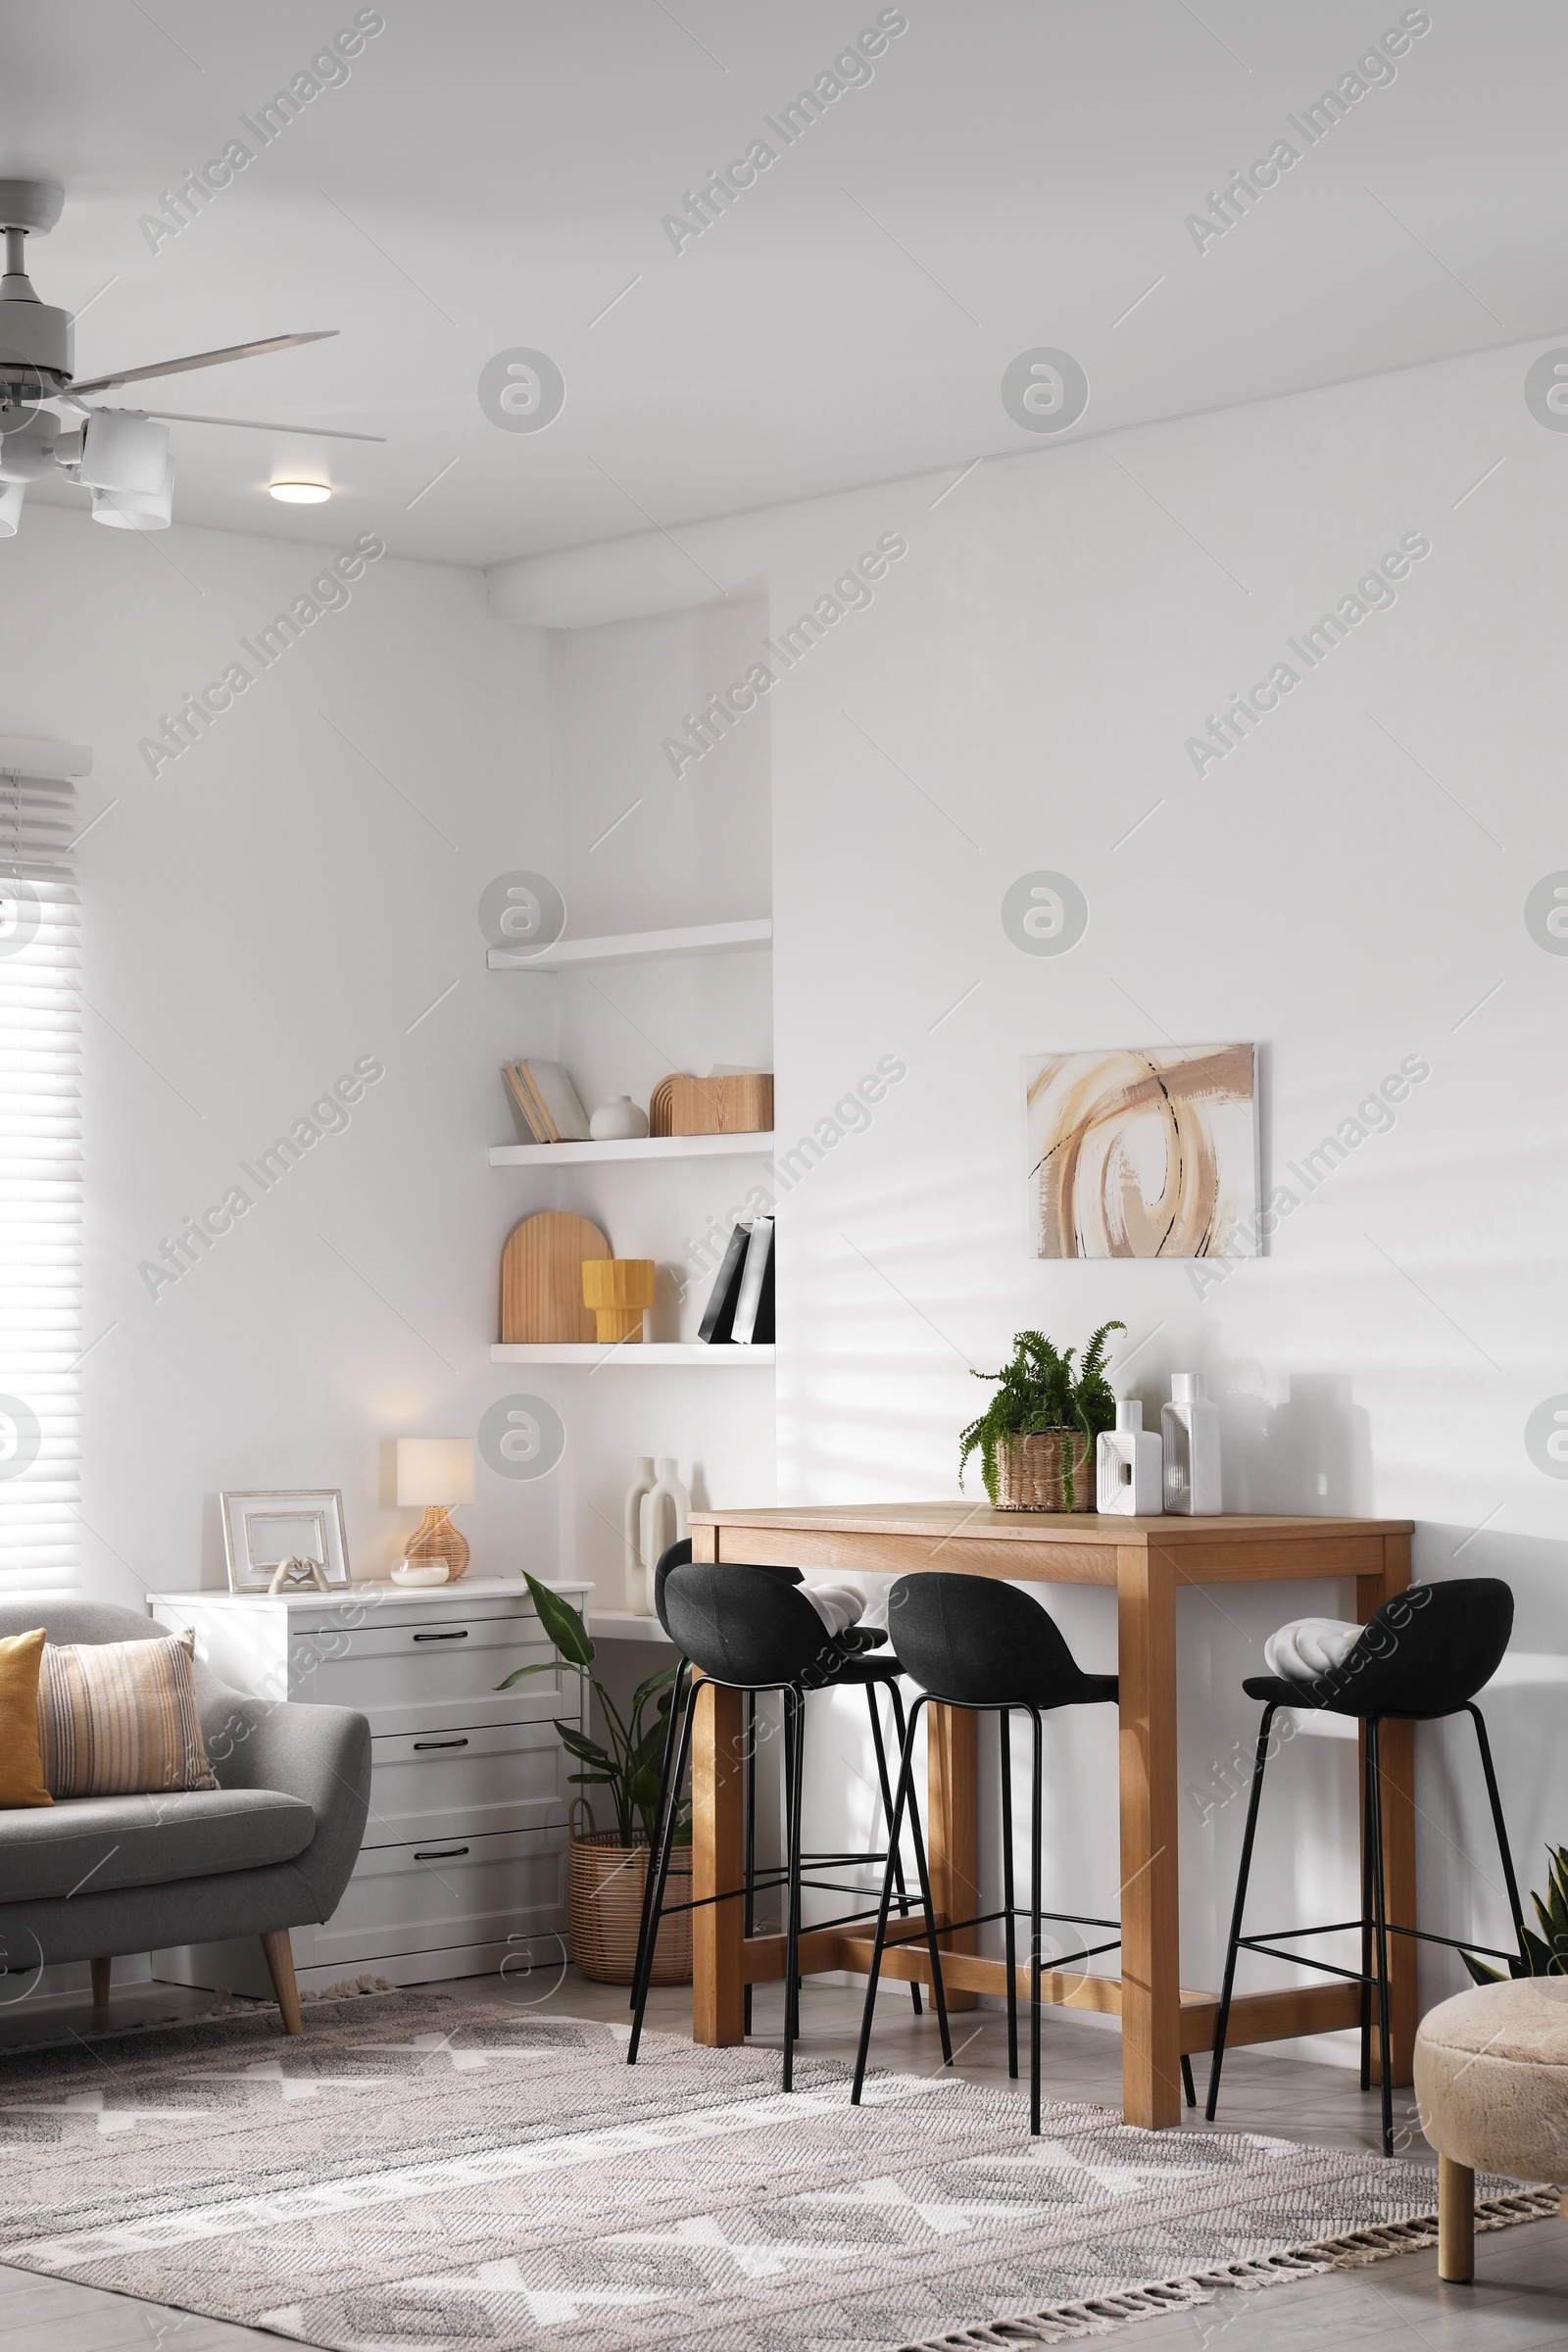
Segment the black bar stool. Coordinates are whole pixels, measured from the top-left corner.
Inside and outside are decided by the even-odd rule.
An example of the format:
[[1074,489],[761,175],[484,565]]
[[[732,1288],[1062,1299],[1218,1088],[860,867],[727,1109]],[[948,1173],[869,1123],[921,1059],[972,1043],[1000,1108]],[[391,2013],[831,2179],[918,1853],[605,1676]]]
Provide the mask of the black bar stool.
[[[808,1690],[858,1685],[866,1690],[885,1824],[892,1825],[893,1798],[877,1703],[879,1690],[888,1690],[902,1749],[905,1732],[898,1658],[863,1654],[886,1636],[855,1626],[834,1637],[798,1586],[803,1582],[799,1569],[693,1562],[689,1540],[668,1548],[656,1569],[656,1604],[662,1623],[681,1654],[666,1733],[657,1816],[658,1863],[647,1884],[631,2004],[634,2015],[627,2064],[636,2063],[660,1921],[666,1915],[739,1897],[745,1902],[745,1929],[751,1933],[757,1893],[782,1885],[787,1890],[783,2089],[792,2088],[794,2044],[799,2035],[799,1943],[804,1872],[814,1887],[858,1895],[866,1890],[819,1876],[822,1871],[885,1863],[888,1849],[866,1853],[806,1852],[802,1843],[805,1699]],[[743,1885],[697,1903],[664,1903],[679,1801],[704,1680],[736,1689],[747,1695],[747,1831]],[[787,1855],[783,1869],[760,1877],[756,1865],[756,1697],[765,1690],[783,1694]],[[895,1873],[901,1914],[909,1910],[901,1863]],[[843,1926],[869,1914],[863,1910],[827,1924]],[[750,1986],[745,2021],[751,2030]]]
[[[1031,2134],[1041,2132],[1040,2072],[1042,1937],[1044,1920],[1118,1930],[1109,1941],[1062,1956],[1065,1964],[1083,1961],[1119,1946],[1119,1922],[1042,1910],[1043,1715],[1061,1706],[1117,1701],[1118,1677],[1083,1673],[1049,1612],[1030,1596],[999,1580],[935,1571],[899,1579],[889,1593],[889,1625],[905,1671],[919,1685],[903,1746],[889,1847],[896,1852],[907,1807],[925,1911],[925,1936],[945,2064],[953,2062],[940,1949],[932,1914],[927,1860],[912,1779],[913,1746],[920,1711],[931,1701],[998,1716],[1002,1788],[1004,1899],[1002,1909],[946,1925],[941,1933],[1002,1921],[1005,1947],[1009,2077],[1017,2078],[1016,1906],[1013,1877],[1009,1717],[1014,1710],[1029,1715],[1032,1732],[1030,1935],[1030,2034]],[[885,1874],[852,2092],[853,2103],[860,2102],[894,1885],[892,1867]],[[1192,2103],[1191,2072],[1183,2059],[1184,2081]]]
[[[1385,1720],[1431,1721],[1467,1711],[1474,1724],[1518,1947],[1517,1953],[1489,1952],[1503,1961],[1523,1956],[1523,1924],[1518,1889],[1485,1725],[1473,1695],[1490,1681],[1507,1649],[1515,1610],[1510,1587],[1498,1579],[1480,1578],[1414,1587],[1380,1607],[1342,1665],[1304,1685],[1270,1676],[1245,1679],[1247,1695],[1263,1702],[1206,2098],[1207,2121],[1215,2115],[1239,1950],[1258,1951],[1356,1983],[1361,1986],[1360,2088],[1370,2088],[1371,2002],[1375,1986],[1378,2004],[1383,2152],[1394,2154],[1387,1938],[1395,1935],[1465,1950],[1490,1951],[1470,1939],[1446,1936],[1386,1919],[1380,1730]],[[1241,1933],[1271,1727],[1280,1707],[1320,1710],[1359,1720],[1366,1727],[1362,1766],[1362,1907],[1359,1919],[1246,1936]],[[1361,1966],[1357,1972],[1274,1947],[1279,1941],[1359,1930]]]

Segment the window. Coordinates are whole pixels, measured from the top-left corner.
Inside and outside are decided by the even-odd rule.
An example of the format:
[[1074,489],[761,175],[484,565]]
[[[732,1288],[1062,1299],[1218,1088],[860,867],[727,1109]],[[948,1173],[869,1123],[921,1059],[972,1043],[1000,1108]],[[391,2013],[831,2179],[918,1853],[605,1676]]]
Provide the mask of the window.
[[24,744],[0,740],[0,1594],[70,1591],[78,1585],[79,1381],[81,1272],[78,908],[70,856],[75,831],[74,775],[86,770],[87,755],[54,743]]

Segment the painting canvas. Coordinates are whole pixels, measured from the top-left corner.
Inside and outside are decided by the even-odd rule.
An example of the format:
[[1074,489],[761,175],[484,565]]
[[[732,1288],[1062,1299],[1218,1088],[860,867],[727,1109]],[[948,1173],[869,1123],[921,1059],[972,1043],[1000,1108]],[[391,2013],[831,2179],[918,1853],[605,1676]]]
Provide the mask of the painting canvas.
[[1255,1050],[1250,1044],[1067,1052],[1029,1058],[1026,1066],[1026,1123],[1031,1252],[1038,1257],[1213,1257],[1256,1254],[1258,1180]]

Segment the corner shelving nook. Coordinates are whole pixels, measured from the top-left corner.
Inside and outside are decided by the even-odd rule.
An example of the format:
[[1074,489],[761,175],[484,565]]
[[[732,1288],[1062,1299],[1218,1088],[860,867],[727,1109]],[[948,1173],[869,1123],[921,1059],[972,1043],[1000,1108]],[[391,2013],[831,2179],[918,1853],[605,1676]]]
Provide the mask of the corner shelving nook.
[[[774,932],[770,916],[598,937],[563,938],[531,955],[491,947],[486,957],[490,970],[559,974],[608,965],[732,954],[770,948]],[[517,1143],[490,1147],[489,1165],[547,1173],[563,1167],[620,1162],[648,1163],[737,1157],[771,1159],[775,1141],[772,1130],[549,1144]],[[611,1367],[734,1369],[771,1369],[776,1355],[773,1345],[714,1347],[695,1340],[618,1346],[496,1342],[489,1350],[492,1363],[574,1366],[596,1370]]]

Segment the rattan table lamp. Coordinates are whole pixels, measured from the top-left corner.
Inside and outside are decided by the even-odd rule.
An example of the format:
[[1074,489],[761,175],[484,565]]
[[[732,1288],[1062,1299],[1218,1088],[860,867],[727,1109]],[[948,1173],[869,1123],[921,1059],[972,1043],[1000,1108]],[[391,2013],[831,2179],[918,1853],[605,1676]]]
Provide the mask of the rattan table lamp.
[[448,1517],[450,1509],[474,1498],[474,1441],[470,1438],[400,1438],[397,1442],[397,1502],[400,1507],[423,1506],[424,1518],[407,1546],[406,1557],[411,1564],[440,1560],[446,1563],[449,1580],[460,1579],[470,1561],[469,1545]]

